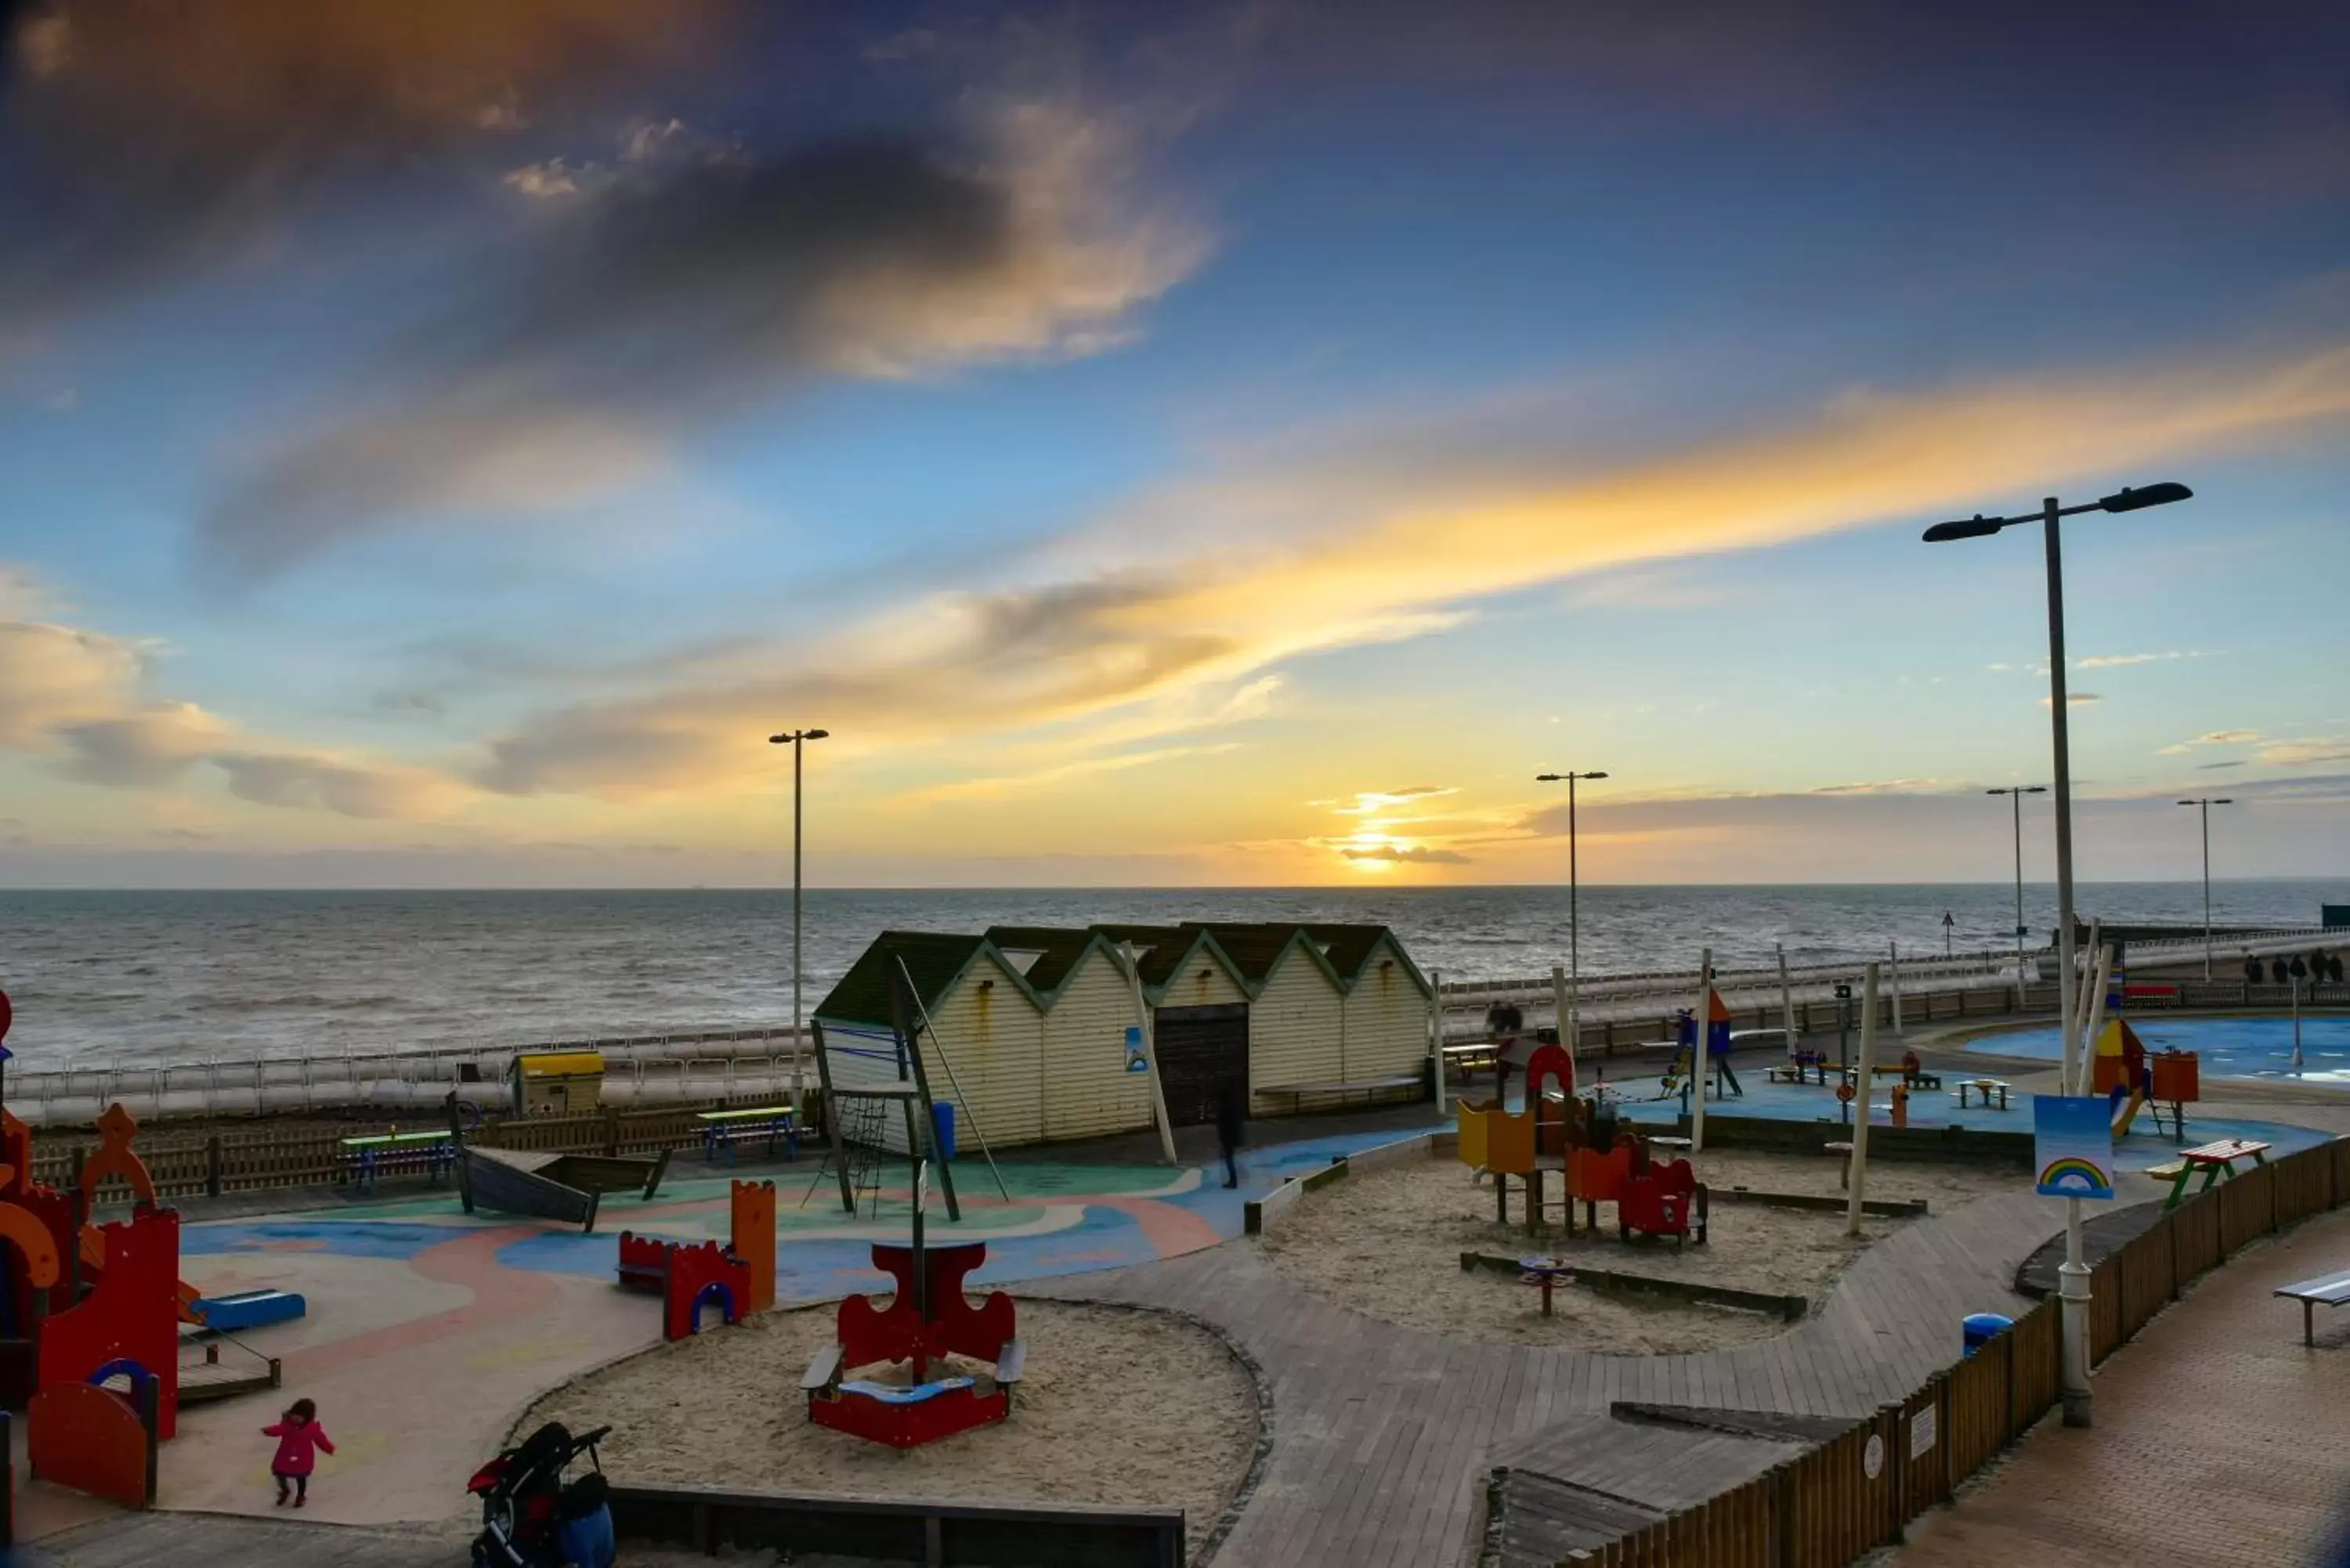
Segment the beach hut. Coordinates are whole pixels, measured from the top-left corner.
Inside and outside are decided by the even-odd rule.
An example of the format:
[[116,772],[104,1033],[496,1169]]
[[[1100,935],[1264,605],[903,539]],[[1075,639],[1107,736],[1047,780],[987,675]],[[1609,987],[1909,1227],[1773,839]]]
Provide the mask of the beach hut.
[[[1258,1116],[1425,1095],[1430,986],[1393,933],[1380,926],[1184,923],[1168,926],[998,927],[978,933],[884,932],[815,1010],[834,1084],[847,1091],[896,1084],[910,1075],[892,1025],[891,967],[901,961],[927,1027],[920,1036],[931,1096],[951,1105],[960,1143],[977,1134],[996,1148],[1143,1130],[1153,1124],[1152,1079],[1139,1040],[1149,1040],[1171,1125],[1211,1123],[1222,1095],[1238,1092]],[[908,1115],[892,1114],[872,1131],[893,1152],[906,1149]]]
[[512,1059],[508,1070],[513,1106],[522,1116],[560,1115],[594,1110],[598,1106],[606,1064],[599,1051],[520,1053]]

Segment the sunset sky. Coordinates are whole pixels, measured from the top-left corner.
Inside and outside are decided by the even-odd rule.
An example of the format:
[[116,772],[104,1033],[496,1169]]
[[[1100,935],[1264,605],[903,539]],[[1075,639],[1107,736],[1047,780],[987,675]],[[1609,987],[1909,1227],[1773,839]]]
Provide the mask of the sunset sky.
[[[1426,4],[816,7],[731,0],[0,1],[0,885],[768,884],[787,874],[789,763],[770,730],[809,725],[810,879],[829,885],[1544,882],[1562,874],[1565,799],[1537,772],[1607,769],[1584,797],[1583,875],[1594,881],[2002,879],[2011,870],[2008,807],[1981,792],[2050,771],[2039,534],[1928,547],[1931,522],[2179,479],[2192,503],[2067,525],[2082,874],[2184,879],[2199,868],[2189,794],[2236,797],[2212,826],[2221,875],[2350,874],[2350,12],[2340,6]],[[2026,810],[2029,868],[2047,874],[2047,809]]]

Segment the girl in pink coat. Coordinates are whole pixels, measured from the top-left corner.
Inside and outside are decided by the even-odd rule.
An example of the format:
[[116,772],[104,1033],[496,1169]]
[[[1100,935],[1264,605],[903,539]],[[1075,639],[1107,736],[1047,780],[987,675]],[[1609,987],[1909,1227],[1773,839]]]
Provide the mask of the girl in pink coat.
[[295,1508],[306,1505],[307,1482],[315,1468],[317,1450],[333,1454],[337,1449],[317,1419],[316,1404],[307,1397],[296,1401],[285,1413],[280,1422],[262,1428],[263,1435],[278,1438],[278,1446],[270,1469],[277,1485],[276,1505],[284,1507],[291,1494]]

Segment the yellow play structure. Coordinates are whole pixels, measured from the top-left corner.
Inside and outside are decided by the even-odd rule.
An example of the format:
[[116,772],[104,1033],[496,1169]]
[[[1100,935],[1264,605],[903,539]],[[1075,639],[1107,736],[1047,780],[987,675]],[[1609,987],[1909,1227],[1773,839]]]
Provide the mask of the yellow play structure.
[[2111,1130],[2116,1138],[2128,1133],[2137,1113],[2150,1104],[2158,1132],[2162,1130],[2167,1105],[2173,1135],[2183,1138],[2183,1105],[2199,1099],[2199,1057],[2192,1052],[2165,1051],[2150,1054],[2126,1019],[2110,1019],[2096,1041],[2093,1067],[2093,1092],[2106,1094],[2116,1108]]

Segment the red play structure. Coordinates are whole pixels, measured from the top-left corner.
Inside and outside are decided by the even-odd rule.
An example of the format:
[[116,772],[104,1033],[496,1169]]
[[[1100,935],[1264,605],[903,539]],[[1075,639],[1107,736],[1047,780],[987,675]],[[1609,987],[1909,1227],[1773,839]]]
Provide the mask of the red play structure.
[[[925,1250],[918,1238],[912,1246],[874,1244],[872,1261],[895,1281],[895,1293],[885,1309],[857,1294],[843,1299],[837,1315],[837,1342],[817,1355],[803,1379],[813,1422],[903,1450],[1004,1419],[1025,1358],[1012,1300],[999,1290],[974,1308],[964,1294],[963,1279],[987,1257],[983,1242]],[[983,1395],[971,1376],[930,1377],[931,1361],[951,1354],[994,1363],[993,1387]],[[841,1380],[843,1372],[879,1364],[911,1363],[911,1385]]]
[[1674,1237],[1677,1249],[1691,1235],[1700,1245],[1705,1243],[1709,1198],[1706,1187],[1696,1180],[1691,1164],[1683,1158],[1659,1163],[1652,1161],[1625,1180],[1617,1200],[1619,1232],[1627,1241],[1635,1232]]
[[664,1300],[663,1334],[671,1342],[697,1334],[702,1306],[716,1303],[726,1324],[737,1324],[744,1315],[774,1305],[775,1247],[775,1201],[773,1182],[737,1182],[731,1184],[732,1233],[729,1244],[710,1241],[690,1246],[624,1231],[619,1237],[618,1281],[622,1287],[659,1293]]

